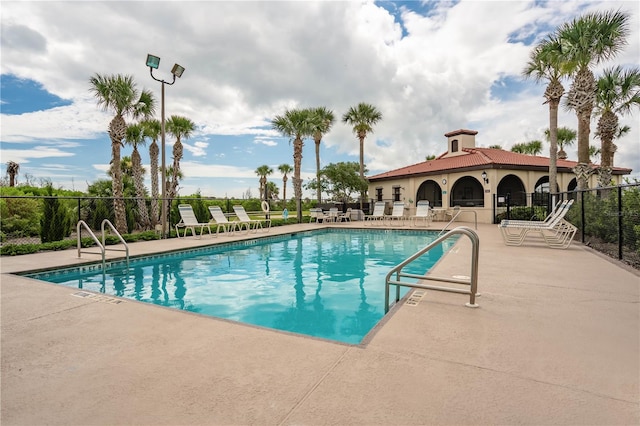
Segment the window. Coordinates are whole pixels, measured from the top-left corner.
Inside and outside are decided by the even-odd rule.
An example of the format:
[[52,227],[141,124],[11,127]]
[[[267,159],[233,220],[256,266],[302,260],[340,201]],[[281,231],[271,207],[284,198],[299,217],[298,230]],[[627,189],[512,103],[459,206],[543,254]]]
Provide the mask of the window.
[[459,140],[455,139],[451,141],[451,152],[458,152],[458,141]]
[[381,188],[376,188],[376,201],[383,201],[383,197],[382,188],[380,187]]
[[395,187],[393,187],[393,201],[395,202],[400,201],[401,189],[401,187],[397,186]]

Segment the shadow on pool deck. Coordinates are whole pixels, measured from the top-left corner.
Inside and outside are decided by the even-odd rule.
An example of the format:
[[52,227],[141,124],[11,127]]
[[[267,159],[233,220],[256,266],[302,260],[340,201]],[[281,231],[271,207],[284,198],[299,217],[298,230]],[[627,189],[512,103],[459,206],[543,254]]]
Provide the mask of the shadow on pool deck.
[[[466,308],[467,296],[429,291],[416,306],[399,303],[385,322],[361,346],[350,346],[219,320],[125,299],[73,297],[76,290],[16,276],[11,273],[95,260],[100,256],[84,254],[78,261],[75,250],[1,258],[1,425],[66,424],[172,424],[574,424],[640,424],[640,274],[575,243],[567,250],[552,250],[540,243],[511,248],[503,245],[497,226],[480,224],[479,309]],[[464,237],[436,267],[437,275],[469,275],[470,242]],[[132,255],[171,250],[232,239],[225,237],[132,243]],[[323,225],[296,225],[285,228],[299,230]],[[283,228],[273,228],[269,234],[281,233]]]

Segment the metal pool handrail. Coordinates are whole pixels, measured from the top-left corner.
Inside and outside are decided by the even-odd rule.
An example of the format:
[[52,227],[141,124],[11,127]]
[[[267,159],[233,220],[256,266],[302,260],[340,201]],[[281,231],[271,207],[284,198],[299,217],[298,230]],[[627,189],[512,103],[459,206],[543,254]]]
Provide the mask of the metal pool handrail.
[[[98,239],[94,233],[90,228],[85,221],[81,220],[77,223],[77,244],[78,258],[81,258],[82,249],[81,242],[81,234],[82,228],[86,229],[90,236],[99,248],[102,256],[102,269],[105,270],[106,263],[105,258],[106,247],[105,240],[105,225],[107,225],[123,244],[126,249],[118,249],[114,248],[108,249],[114,251],[126,251],[126,259],[127,269],[129,266],[129,249],[128,245],[119,232],[115,228],[111,222],[107,219],[104,219],[101,224],[102,242]],[[86,253],[96,253],[89,251],[83,251]]]
[[454,206],[455,215],[452,214],[452,219],[446,224],[438,235],[438,237],[448,230],[449,225],[453,223],[460,214],[468,212],[474,214],[474,229],[477,229],[477,212],[474,210],[461,210],[458,205],[456,209]]
[[[475,302],[477,294],[478,265],[479,251],[479,238],[476,232],[470,228],[466,227],[458,227],[439,237],[427,246],[405,260],[390,271],[385,278],[385,314],[389,311],[389,290],[390,285],[396,285],[396,297],[395,302],[400,301],[400,287],[407,287],[432,290],[465,294],[470,294],[470,301],[464,305],[468,307],[479,307]],[[470,279],[465,279],[430,276],[428,273],[424,275],[406,273],[402,272],[403,268],[430,251],[434,247],[451,237],[459,234],[463,234],[468,236],[472,243],[472,249],[471,253],[472,257]],[[446,282],[455,284],[470,285],[469,290],[457,288],[430,285],[417,282],[411,282],[401,281],[401,278],[409,278],[422,281],[429,281]],[[395,273],[395,280],[391,279]]]

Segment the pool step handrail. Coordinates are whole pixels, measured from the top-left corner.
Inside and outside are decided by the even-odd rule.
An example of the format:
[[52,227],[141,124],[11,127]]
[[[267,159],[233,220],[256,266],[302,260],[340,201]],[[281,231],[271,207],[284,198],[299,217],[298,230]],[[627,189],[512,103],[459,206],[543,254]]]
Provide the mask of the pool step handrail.
[[474,229],[478,230],[477,229],[477,212],[474,210],[461,210],[458,205],[457,207],[452,210],[456,213],[452,215],[452,219],[446,224],[438,235],[438,237],[442,235],[443,233],[448,231],[448,227],[454,222],[459,215],[465,212],[473,213],[474,215]]
[[[102,243],[104,250],[121,251],[125,251],[126,255],[126,264],[128,270],[129,264],[129,246],[121,235],[113,225],[108,219],[104,219],[101,224],[102,239]],[[109,227],[112,233],[116,235],[120,241],[124,245],[124,249],[112,248],[107,248],[105,241],[105,224]]]
[[[465,294],[470,296],[470,301],[464,305],[474,308],[480,306],[475,303],[475,298],[480,295],[477,292],[479,245],[479,238],[476,232],[470,228],[466,227],[458,227],[437,238],[431,243],[396,266],[386,275],[385,282],[385,315],[389,310],[390,306],[389,301],[390,298],[389,293],[391,284],[396,286],[396,293],[395,302],[397,303],[400,299],[400,287],[406,287]],[[449,238],[460,234],[467,235],[472,242],[471,253],[472,258],[470,275],[469,279],[431,276],[429,273],[422,275],[402,272],[403,268],[414,261],[427,253],[433,248]],[[420,281],[430,281],[443,282],[455,284],[468,285],[469,289],[438,286],[421,283]],[[418,281],[414,282],[402,281],[401,278],[410,278]]]
[[[81,252],[96,254],[92,251],[83,251],[81,243],[81,233],[83,228],[88,232],[90,236],[99,248],[102,258],[102,269],[105,270],[106,260],[105,261],[106,254],[106,250],[119,251],[125,251],[127,268],[129,267],[129,246],[113,225],[108,219],[104,219],[101,224],[102,240],[101,242],[85,221],[81,220],[77,223],[77,244],[78,258],[81,258]],[[125,248],[124,249],[112,248],[107,249],[105,241],[106,239],[105,226],[109,227],[112,233],[116,235]]]
[[[86,229],[90,236],[99,248],[101,253],[102,259],[102,270],[105,271],[105,251],[103,243],[101,243],[94,233],[84,220],[80,220],[77,224],[76,230],[77,238],[77,246],[78,258],[81,258],[82,248],[81,239],[82,235],[81,234],[83,228]],[[87,253],[95,254],[95,252],[91,251],[83,251]]]

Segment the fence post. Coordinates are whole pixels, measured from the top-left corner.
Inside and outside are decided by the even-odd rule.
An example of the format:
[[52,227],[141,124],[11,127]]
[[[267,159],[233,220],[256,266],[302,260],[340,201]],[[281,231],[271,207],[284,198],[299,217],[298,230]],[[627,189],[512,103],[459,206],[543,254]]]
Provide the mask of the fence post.
[[623,245],[624,239],[623,224],[622,198],[622,187],[618,186],[617,190],[618,196],[618,235],[619,233],[618,240],[618,259],[621,260],[623,259]]

